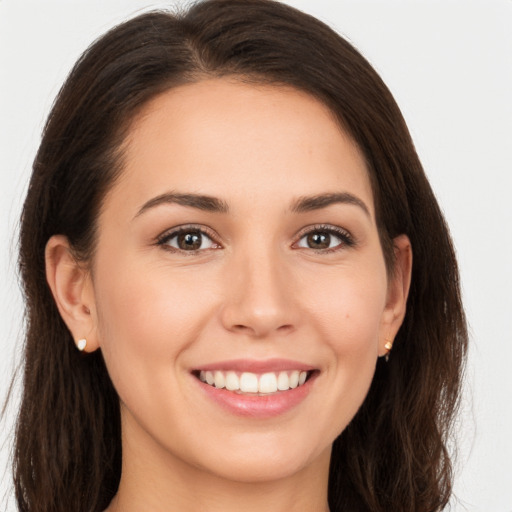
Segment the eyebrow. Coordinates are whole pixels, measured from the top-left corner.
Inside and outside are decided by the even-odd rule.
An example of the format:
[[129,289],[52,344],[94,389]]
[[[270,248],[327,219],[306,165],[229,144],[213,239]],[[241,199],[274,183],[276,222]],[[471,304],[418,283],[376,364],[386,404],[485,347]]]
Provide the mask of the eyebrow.
[[298,213],[302,213],[322,209],[334,204],[348,204],[357,206],[363,210],[368,217],[371,217],[369,209],[365,203],[355,195],[345,192],[339,193],[330,193],[313,196],[309,196],[301,197],[292,204],[292,211]]
[[189,193],[178,193],[168,192],[155,197],[146,202],[139,210],[135,217],[139,216],[148,210],[163,204],[177,204],[183,206],[190,207],[209,212],[226,213],[229,211],[228,205],[222,200],[211,196]]
[[[177,204],[183,206],[190,207],[205,211],[217,213],[227,213],[229,208],[226,202],[218,198],[212,196],[190,193],[180,193],[168,192],[155,197],[149,200],[143,205],[135,216],[139,216],[148,210],[164,204]],[[370,211],[364,202],[355,195],[345,192],[339,193],[329,193],[312,196],[305,196],[301,197],[292,203],[291,211],[297,213],[302,213],[322,209],[334,204],[349,204],[357,206],[363,210],[368,217],[370,217]]]

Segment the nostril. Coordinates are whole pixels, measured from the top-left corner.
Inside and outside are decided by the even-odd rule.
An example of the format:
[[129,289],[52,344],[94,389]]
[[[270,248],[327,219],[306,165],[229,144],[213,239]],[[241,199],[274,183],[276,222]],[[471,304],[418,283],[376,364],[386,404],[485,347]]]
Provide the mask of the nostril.
[[241,331],[252,330],[249,327],[241,324],[236,324],[238,325],[234,325],[233,328],[234,330]]
[[[251,335],[259,337],[261,336],[265,336],[273,330],[269,328],[264,328],[260,326],[260,328],[248,326],[243,324],[236,324],[231,327],[233,331],[241,333],[247,333]],[[275,332],[279,333],[284,334],[290,333],[295,327],[291,324],[285,324],[275,328]]]

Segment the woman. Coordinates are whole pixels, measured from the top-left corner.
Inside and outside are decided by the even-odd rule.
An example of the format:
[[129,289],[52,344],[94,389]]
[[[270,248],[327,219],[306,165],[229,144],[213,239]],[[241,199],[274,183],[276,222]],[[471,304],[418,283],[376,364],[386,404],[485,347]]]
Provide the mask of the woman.
[[20,265],[27,299],[27,332],[23,402],[17,429],[15,481],[19,510],[260,510],[441,510],[450,497],[452,471],[445,444],[456,406],[467,338],[452,245],[443,219],[420,164],[400,111],[380,78],[355,49],[319,21],[281,4],[260,0],[213,0],[198,4],[179,17],[165,13],[145,14],[116,28],[95,43],[78,62],[59,95],[45,129],[24,208],[21,231]]

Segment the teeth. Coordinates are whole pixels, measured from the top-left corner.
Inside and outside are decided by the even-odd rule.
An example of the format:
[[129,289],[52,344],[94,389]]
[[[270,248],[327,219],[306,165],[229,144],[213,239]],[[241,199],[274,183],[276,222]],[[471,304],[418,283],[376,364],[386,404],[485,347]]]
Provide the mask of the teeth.
[[290,388],[292,388],[292,389],[297,387],[299,383],[299,371],[293,371],[290,375]]
[[251,372],[244,372],[240,375],[233,371],[226,372],[217,370],[215,371],[199,371],[199,379],[203,382],[220,389],[225,388],[230,391],[238,391],[242,393],[257,393],[266,394],[293,389],[304,384],[309,373],[305,371],[294,370],[289,372],[283,371],[277,373],[271,372],[259,375]]
[[227,372],[225,382],[226,389],[233,391],[239,390],[239,379],[235,372],[229,371],[231,372]]
[[277,390],[277,379],[275,373],[266,373],[260,376],[258,389],[260,393],[275,393]]
[[216,388],[224,388],[225,386],[225,378],[223,373],[219,371],[216,371],[214,374],[214,384]]
[[240,390],[246,393],[250,392],[254,393],[258,392],[258,379],[257,375],[253,373],[246,372],[241,375],[240,380]]
[[287,373],[285,372],[280,372],[278,377],[277,380],[277,386],[278,390],[283,391],[287,390],[290,388],[289,383],[289,378]]

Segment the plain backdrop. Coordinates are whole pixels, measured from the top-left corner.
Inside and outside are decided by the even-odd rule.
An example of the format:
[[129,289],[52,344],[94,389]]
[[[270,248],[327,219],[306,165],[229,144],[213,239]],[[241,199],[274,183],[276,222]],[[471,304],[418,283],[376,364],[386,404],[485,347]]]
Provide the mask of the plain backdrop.
[[[471,331],[471,348],[462,410],[459,422],[459,449],[452,511],[512,512],[512,497],[512,289],[512,0],[367,1],[327,0],[291,0],[287,2],[320,18],[352,41],[372,63],[392,91],[408,123],[426,171],[450,225],[460,261],[464,298]],[[138,0],[55,1],[0,0],[0,298],[0,399],[4,399],[21,349],[23,308],[16,273],[16,242],[19,213],[44,120],[59,88],[75,60],[92,41],[114,25],[140,11],[172,5]],[[9,454],[12,438],[10,430],[20,389],[15,387],[14,396],[0,430],[0,510],[16,510],[10,493]]]

